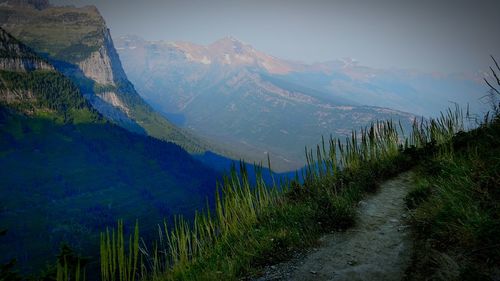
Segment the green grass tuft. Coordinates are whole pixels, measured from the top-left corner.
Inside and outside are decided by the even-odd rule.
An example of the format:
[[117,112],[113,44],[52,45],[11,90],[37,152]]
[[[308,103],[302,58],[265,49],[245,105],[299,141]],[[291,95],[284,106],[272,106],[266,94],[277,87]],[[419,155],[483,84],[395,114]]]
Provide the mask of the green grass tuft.
[[447,145],[446,150],[439,149],[427,156],[427,160],[422,162],[418,171],[418,182],[407,198],[407,204],[414,208],[413,223],[416,235],[416,250],[412,266],[408,271],[409,280],[419,280],[423,278],[435,280],[491,280],[495,270],[500,262],[500,194],[499,190],[500,182],[500,119],[498,117],[469,132],[457,134]]

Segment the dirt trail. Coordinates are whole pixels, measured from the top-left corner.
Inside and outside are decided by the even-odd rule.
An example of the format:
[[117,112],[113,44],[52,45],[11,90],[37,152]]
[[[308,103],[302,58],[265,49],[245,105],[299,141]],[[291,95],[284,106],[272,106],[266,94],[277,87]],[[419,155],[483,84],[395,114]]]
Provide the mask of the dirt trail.
[[377,193],[369,196],[360,202],[358,219],[355,227],[351,228],[344,232],[338,232],[324,236],[320,240],[320,244],[317,249],[313,249],[307,253],[288,262],[266,268],[265,275],[257,280],[387,280],[401,280],[411,258],[411,240],[408,227],[405,223],[407,215],[407,210],[404,203],[404,199],[411,186],[410,177],[412,172],[407,172],[383,183]]

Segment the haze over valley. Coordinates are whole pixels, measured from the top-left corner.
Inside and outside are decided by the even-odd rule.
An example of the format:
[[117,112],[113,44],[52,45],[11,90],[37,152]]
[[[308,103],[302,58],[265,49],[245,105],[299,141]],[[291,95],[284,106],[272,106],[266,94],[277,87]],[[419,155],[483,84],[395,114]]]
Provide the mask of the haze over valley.
[[145,100],[165,116],[178,125],[215,143],[222,143],[241,157],[252,162],[264,162],[269,152],[275,168],[282,171],[297,169],[305,164],[304,146],[313,147],[321,141],[321,136],[347,137],[353,128],[359,129],[376,120],[399,119],[407,129],[416,117],[438,116],[441,110],[456,103],[463,107],[470,106],[472,112],[480,112],[486,108],[482,83],[478,76],[436,74],[400,69],[377,69],[364,66],[350,59],[311,64],[280,59],[264,53],[232,37],[226,37],[206,46],[185,42],[147,41],[136,36],[125,36],[114,40],[125,70]]

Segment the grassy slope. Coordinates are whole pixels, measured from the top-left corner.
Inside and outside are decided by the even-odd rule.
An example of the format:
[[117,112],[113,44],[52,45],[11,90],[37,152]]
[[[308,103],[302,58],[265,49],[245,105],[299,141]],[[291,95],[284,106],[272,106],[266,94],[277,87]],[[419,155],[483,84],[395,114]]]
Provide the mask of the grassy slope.
[[376,183],[406,169],[411,166],[411,157],[402,156],[392,160],[379,164],[368,163],[359,168],[371,172],[363,173],[358,171],[353,173],[347,172],[334,179],[323,179],[319,186],[301,186],[297,185],[275,204],[263,209],[253,224],[237,228],[224,238],[224,242],[218,243],[207,255],[195,260],[189,265],[177,265],[166,279],[171,280],[232,280],[242,276],[258,274],[261,266],[276,263],[287,259],[297,250],[314,245],[319,237],[323,234],[331,231],[343,229],[352,225],[355,220],[355,207],[365,192],[373,191],[376,187]]
[[[309,166],[304,175],[304,184],[293,182],[279,187],[268,186],[262,181],[258,181],[256,186],[252,187],[244,176],[240,178],[234,173],[224,181],[213,212],[198,215],[192,225],[181,219],[160,232],[160,239],[155,250],[141,257],[145,270],[140,280],[235,280],[247,275],[258,274],[259,265],[277,262],[286,258],[296,249],[312,245],[322,233],[349,227],[355,220],[355,207],[362,195],[375,189],[378,182],[409,168],[423,156],[433,150],[434,145],[427,144],[432,140],[443,144],[463,127],[460,111],[450,113],[438,120],[415,126],[413,133],[404,144],[399,144],[400,136],[397,126],[390,122],[376,124],[359,134],[355,133],[343,144],[334,140],[317,147],[317,153],[308,152]],[[109,239],[104,239],[101,244],[102,265],[103,281],[110,280],[119,270],[130,271],[130,266],[112,268],[113,255],[119,260],[123,255],[114,251]]]
[[495,121],[470,132],[457,135],[453,140],[451,148],[442,148],[431,155],[419,166],[417,186],[407,198],[408,206],[415,208],[413,222],[417,240],[413,266],[409,270],[410,280],[430,279],[435,280],[491,280],[492,269],[499,271],[500,257],[500,120],[498,117]]

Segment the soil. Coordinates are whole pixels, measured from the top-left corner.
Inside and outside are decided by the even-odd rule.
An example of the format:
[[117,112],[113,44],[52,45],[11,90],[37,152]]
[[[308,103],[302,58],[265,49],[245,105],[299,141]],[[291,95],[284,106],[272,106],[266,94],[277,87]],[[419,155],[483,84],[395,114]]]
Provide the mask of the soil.
[[267,280],[370,280],[399,280],[403,279],[405,271],[411,261],[412,247],[412,241],[410,233],[410,228],[406,221],[409,214],[404,202],[405,197],[412,185],[411,172],[407,172],[383,183],[376,193],[367,196],[364,200],[359,202],[358,215],[356,226],[341,232],[336,232],[326,235],[320,239],[318,247],[301,254],[297,254],[293,260],[276,265],[266,267],[264,275],[256,280],[262,281]]

